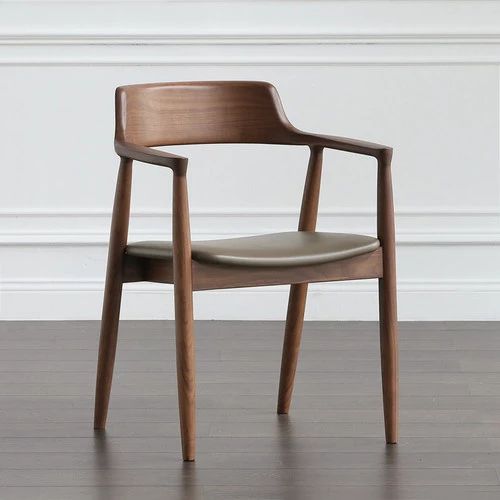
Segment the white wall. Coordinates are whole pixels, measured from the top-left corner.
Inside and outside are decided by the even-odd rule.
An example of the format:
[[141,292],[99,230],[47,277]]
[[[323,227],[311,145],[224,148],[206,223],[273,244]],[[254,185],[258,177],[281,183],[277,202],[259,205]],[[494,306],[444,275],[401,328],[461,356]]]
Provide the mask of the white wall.
[[[394,175],[397,217],[400,319],[500,319],[500,201],[499,134],[500,2],[435,0],[267,1],[32,1],[0,2],[0,317],[5,319],[68,318],[98,318],[100,314],[107,239],[117,163],[112,147],[114,87],[124,83],[208,79],[259,79],[276,83],[291,122],[306,130],[363,138],[395,146]],[[193,237],[200,239],[295,228],[308,153],[304,149],[272,146],[197,146],[178,149],[191,158],[189,175]],[[327,152],[319,229],[370,233],[374,232],[375,166],[369,159]],[[170,174],[162,169],[138,165],[135,169],[131,239],[169,238]],[[281,319],[285,316],[286,287],[196,293],[197,318]],[[376,319],[377,313],[375,282],[315,285],[311,288],[308,319]],[[123,318],[171,318],[173,313],[171,287],[146,284],[127,285]]]

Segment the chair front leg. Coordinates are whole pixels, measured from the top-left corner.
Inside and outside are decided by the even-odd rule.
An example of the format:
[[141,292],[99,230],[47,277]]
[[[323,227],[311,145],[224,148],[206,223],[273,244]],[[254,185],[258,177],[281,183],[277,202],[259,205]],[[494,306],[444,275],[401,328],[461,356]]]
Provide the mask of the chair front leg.
[[184,461],[191,461],[195,459],[196,438],[195,367],[195,346],[193,322],[193,307],[192,292],[187,284],[176,283],[174,286],[175,304],[176,357],[177,369],[178,400],[179,408],[182,452]]
[[398,335],[396,309],[396,286],[394,281],[389,277],[379,278],[379,307],[381,363],[384,413],[386,442],[389,444],[397,443],[398,439],[398,356]]
[[195,460],[196,430],[195,380],[195,343],[193,327],[193,298],[191,249],[188,200],[187,193],[187,182],[185,173],[181,175],[174,173],[173,204],[173,257],[176,346],[177,379],[181,436],[182,452],[184,461],[191,461]]
[[103,306],[97,371],[95,399],[94,424],[94,429],[104,429],[106,424],[116,351],[119,319],[123,280],[122,272],[124,251],[127,241],[130,207],[130,203],[132,172],[132,160],[121,159],[116,188],[111,228]]
[[381,362],[383,397],[386,443],[397,443],[399,430],[399,395],[397,301],[395,243],[394,214],[391,174],[391,162],[392,152],[389,152],[379,160],[378,177],[378,203],[378,234],[381,242],[383,254],[383,276],[379,281],[379,311]]

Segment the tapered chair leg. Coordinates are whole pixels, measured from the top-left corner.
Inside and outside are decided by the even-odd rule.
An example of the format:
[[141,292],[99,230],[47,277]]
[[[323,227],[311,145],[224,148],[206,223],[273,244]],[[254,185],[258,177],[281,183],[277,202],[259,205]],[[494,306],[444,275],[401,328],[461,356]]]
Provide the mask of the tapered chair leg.
[[288,414],[291,401],[298,358],[300,350],[308,286],[307,284],[297,284],[291,286],[290,291],[282,355],[277,412],[279,414]]
[[187,183],[185,174],[173,174],[173,253],[176,345],[177,380],[182,451],[184,461],[191,461],[195,460],[196,436],[195,369],[195,342],[193,328],[193,300],[191,246],[190,234]]
[[176,307],[176,353],[178,394],[182,452],[184,461],[192,461],[195,459],[196,440],[196,406],[195,395],[196,391],[195,382],[195,347],[193,325],[192,293],[188,291],[185,293],[176,289],[175,295]]
[[[289,297],[282,356],[277,409],[277,414],[287,414],[290,407],[298,358],[299,355],[303,326],[308,287],[307,283],[291,285]],[[323,147],[311,147],[307,173],[303,194],[299,224],[299,231],[314,231],[316,226],[320,191],[323,153]]]
[[391,165],[392,151],[387,150],[379,159],[378,172],[378,193],[377,197],[378,213],[377,223],[378,235],[382,245],[383,255],[383,276],[379,281],[379,310],[381,363],[384,414],[386,443],[397,443],[399,430],[399,402],[398,347],[396,264],[393,196],[392,195]]
[[398,439],[399,416],[398,399],[399,394],[398,367],[398,332],[396,310],[396,285],[389,280],[382,278],[379,282],[380,335],[381,362],[385,431],[387,443],[397,443]]
[[122,276],[123,256],[127,240],[130,210],[130,202],[132,171],[132,161],[122,159],[117,181],[112,220],[104,296],[97,371],[95,400],[94,423],[94,429],[103,429],[106,424],[116,351],[119,317],[123,282]]
[[122,293],[122,284],[118,277],[110,277],[106,282],[101,327],[97,374],[95,401],[94,424],[94,429],[104,429],[106,424],[112,381],[117,341],[121,297]]

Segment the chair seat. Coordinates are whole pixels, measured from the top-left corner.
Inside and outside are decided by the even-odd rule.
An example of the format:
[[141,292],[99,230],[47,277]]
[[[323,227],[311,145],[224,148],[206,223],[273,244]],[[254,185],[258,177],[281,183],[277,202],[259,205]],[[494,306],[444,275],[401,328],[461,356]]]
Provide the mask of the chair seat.
[[[284,267],[310,265],[342,260],[374,251],[380,246],[379,240],[370,236],[340,233],[294,231],[228,239],[205,241],[192,241],[192,259],[200,263],[252,267]],[[165,241],[147,241],[129,244],[126,248],[126,254],[131,256],[154,259],[172,259],[172,243]]]

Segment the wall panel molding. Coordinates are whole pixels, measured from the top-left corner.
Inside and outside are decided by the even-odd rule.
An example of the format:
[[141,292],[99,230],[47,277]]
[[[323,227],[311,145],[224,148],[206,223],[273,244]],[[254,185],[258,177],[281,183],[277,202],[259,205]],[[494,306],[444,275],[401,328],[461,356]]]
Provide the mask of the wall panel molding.
[[287,0],[262,2],[238,1],[143,1],[60,2],[42,1],[5,1],[0,4],[0,65],[174,65],[190,64],[247,65],[400,64],[493,64],[500,62],[500,3],[488,0],[465,1],[461,0],[363,0],[305,1]]
[[211,65],[220,66],[314,66],[333,65],[495,65],[500,63],[500,37],[496,35],[468,38],[443,35],[439,37],[364,37],[310,37],[294,36],[285,38],[275,37],[240,37],[214,36],[209,38],[189,35],[182,37],[153,38],[148,40],[137,36],[105,39],[101,37],[34,37],[27,40],[22,37],[4,37],[0,39],[0,66],[180,66],[184,65],[195,66]]
[[[452,280],[448,281],[400,280],[398,284],[399,318],[406,320],[489,320],[499,320],[500,282],[484,280]],[[102,305],[103,281],[39,281],[4,282],[0,287],[0,316],[1,320],[64,319],[99,319]],[[195,293],[195,319],[248,319],[285,320],[288,290],[286,286],[227,290]],[[363,282],[312,284],[309,294],[306,319],[313,320],[377,320],[378,314],[376,280]],[[171,285],[127,284],[124,288],[124,295],[121,319],[173,319],[173,291]],[[30,309],[25,308],[30,303]]]
[[39,0],[34,1],[4,0],[1,4],[0,33],[4,35],[40,36],[55,34],[70,34],[111,36],[132,33],[138,36],[187,34],[201,36],[223,35],[228,36],[304,36],[315,35],[338,36],[355,34],[360,37],[369,36],[450,36],[473,37],[485,35],[500,35],[499,23],[500,5],[494,0],[321,0],[299,1],[295,0],[241,1],[228,0],[180,1],[157,0],[87,1],[61,1]]

